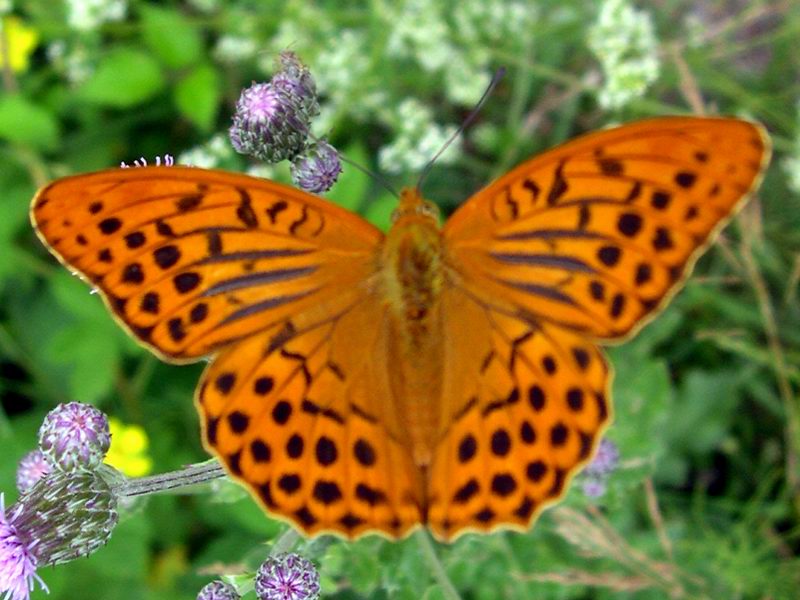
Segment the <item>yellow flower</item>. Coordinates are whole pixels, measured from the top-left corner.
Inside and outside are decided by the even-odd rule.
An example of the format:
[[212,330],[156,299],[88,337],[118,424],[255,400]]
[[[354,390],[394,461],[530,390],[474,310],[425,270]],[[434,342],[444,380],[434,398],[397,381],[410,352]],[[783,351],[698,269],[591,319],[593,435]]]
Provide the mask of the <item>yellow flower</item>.
[[139,477],[149,474],[152,468],[152,459],[147,453],[149,442],[147,435],[139,425],[128,425],[112,417],[109,421],[111,436],[111,445],[104,461],[129,477]]
[[7,63],[13,72],[21,72],[27,70],[29,63],[29,57],[38,44],[39,34],[35,29],[26,26],[21,18],[14,16],[8,16],[0,19],[0,64],[0,68],[6,68]]

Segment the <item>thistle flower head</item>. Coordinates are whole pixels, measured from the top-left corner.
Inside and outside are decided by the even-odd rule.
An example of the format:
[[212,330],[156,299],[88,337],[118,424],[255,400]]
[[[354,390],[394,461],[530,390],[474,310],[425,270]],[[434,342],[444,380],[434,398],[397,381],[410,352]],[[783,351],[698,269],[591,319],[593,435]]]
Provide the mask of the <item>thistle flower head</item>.
[[319,575],[314,566],[310,561],[296,554],[282,554],[272,557],[268,557],[258,570],[255,582],[255,591],[259,600],[315,600],[319,598],[320,592]]
[[36,482],[51,471],[51,467],[40,448],[26,454],[19,462],[16,475],[16,484],[19,492],[23,493],[30,489]]
[[269,83],[256,83],[242,92],[237,104],[229,134],[232,145],[238,153],[253,156],[270,163],[292,158],[302,151],[309,131],[310,117],[302,109],[302,101],[285,86],[276,86]]
[[55,467],[64,471],[74,471],[80,469],[93,469],[100,465],[110,446],[110,437],[108,421],[104,413],[90,405],[74,402],[58,405],[47,414],[39,431],[39,446],[49,463]]
[[278,61],[279,68],[271,81],[272,85],[287,91],[298,99],[302,110],[310,119],[318,115],[320,111],[317,95],[316,84],[309,70],[298,58],[293,52],[285,51],[280,54]]
[[116,498],[108,484],[97,473],[86,471],[64,472],[55,469],[22,495],[7,511],[0,493],[0,594],[4,593],[3,600],[27,600],[36,581],[45,591],[47,587],[35,571],[41,565],[54,565],[89,555],[107,541],[117,521]]
[[89,555],[107,542],[118,519],[117,498],[109,485],[97,472],[80,470],[72,472],[55,471],[41,479],[12,506],[8,513],[9,521],[32,552],[38,564],[53,565],[67,562],[76,558]]
[[291,172],[294,183],[302,189],[315,193],[327,191],[333,186],[342,170],[341,165],[337,151],[323,139],[309,145],[304,153],[295,158],[291,165]]
[[197,596],[197,600],[239,600],[240,596],[234,587],[222,581],[217,580],[209,583],[201,589]]
[[[0,493],[0,593],[4,593],[3,600],[27,600],[37,581],[43,590],[47,590],[47,586],[36,572],[38,561],[33,551],[35,542],[20,534],[10,515],[6,513],[3,495]],[[16,504],[10,513],[16,512]]]

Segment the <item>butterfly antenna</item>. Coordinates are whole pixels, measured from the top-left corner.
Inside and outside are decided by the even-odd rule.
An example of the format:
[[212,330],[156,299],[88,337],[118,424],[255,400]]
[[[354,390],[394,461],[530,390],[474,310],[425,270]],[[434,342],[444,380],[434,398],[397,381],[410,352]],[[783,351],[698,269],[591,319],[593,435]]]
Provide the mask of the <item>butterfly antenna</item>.
[[[347,163],[368,176],[373,178],[378,183],[388,190],[393,195],[397,198],[399,198],[399,194],[388,182],[384,177],[359,164],[345,156],[342,152],[337,149],[335,149],[337,155],[341,161]],[[312,134],[308,135],[316,142],[320,142],[321,139]]]
[[436,161],[451,144],[458,138],[477,116],[488,98],[497,86],[506,73],[505,67],[500,67],[494,74],[484,93],[475,106],[464,120],[457,130],[444,144],[440,149],[427,164],[423,170],[417,182],[416,188],[419,192],[423,183]]

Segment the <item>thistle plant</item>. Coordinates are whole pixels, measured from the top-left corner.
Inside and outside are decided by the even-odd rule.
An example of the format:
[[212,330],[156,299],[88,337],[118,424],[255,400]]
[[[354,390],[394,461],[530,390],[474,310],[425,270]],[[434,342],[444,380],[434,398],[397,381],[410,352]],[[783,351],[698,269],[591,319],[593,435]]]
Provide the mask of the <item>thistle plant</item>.
[[311,122],[319,113],[316,85],[310,72],[293,53],[286,51],[279,56],[277,71],[268,83],[255,83],[241,92],[229,131],[230,142],[238,153],[255,157],[268,163],[275,163],[285,160],[291,160],[293,181],[301,188],[316,193],[330,189],[341,171],[341,166],[337,152],[327,141],[315,139],[311,132]]
[[240,596],[235,588],[231,585],[222,581],[216,580],[204,586],[197,595],[197,600],[239,600],[241,596]]
[[21,493],[28,491],[37,481],[48,474],[52,469],[43,452],[38,448],[31,451],[22,458],[18,465],[16,476],[16,483],[18,491]]
[[318,600],[320,593],[320,581],[318,572],[310,561],[296,554],[281,554],[269,557],[260,565],[255,581],[255,591],[259,600]]
[[[47,586],[38,573],[42,567],[56,565],[90,555],[108,542],[120,515],[135,497],[193,486],[225,477],[223,469],[214,461],[192,465],[174,472],[145,477],[128,477],[103,462],[111,444],[110,426],[106,415],[92,405],[70,402],[56,407],[46,415],[39,432],[39,447],[25,455],[19,464],[17,474],[18,500],[6,509],[3,495],[0,493],[0,596],[5,600],[27,600],[36,585],[45,590]],[[312,600],[319,597],[319,576],[311,562],[295,554],[280,554],[266,559],[253,583],[262,600]],[[214,580],[198,593],[198,600],[239,600],[240,593],[232,584]]]

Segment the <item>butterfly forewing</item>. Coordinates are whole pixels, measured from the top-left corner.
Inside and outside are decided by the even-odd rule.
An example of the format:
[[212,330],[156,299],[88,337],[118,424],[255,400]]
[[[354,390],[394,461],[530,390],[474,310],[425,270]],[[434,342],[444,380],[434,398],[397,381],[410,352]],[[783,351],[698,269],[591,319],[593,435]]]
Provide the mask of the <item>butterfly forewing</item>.
[[695,258],[759,181],[769,155],[768,141],[760,126],[734,119],[661,118],[593,133],[527,161],[465,203],[446,224],[444,232],[452,267],[463,274],[464,286],[498,306],[599,338],[614,339],[628,334],[660,306],[677,283],[688,273]]
[[175,360],[196,358],[251,334],[287,316],[316,305],[340,286],[354,286],[364,282],[374,270],[374,252],[383,236],[377,229],[346,211],[303,192],[265,180],[216,171],[182,167],[149,167],[112,170],[62,179],[42,189],[33,202],[32,219],[40,235],[66,265],[77,271],[102,292],[110,308],[136,337],[163,356]]

